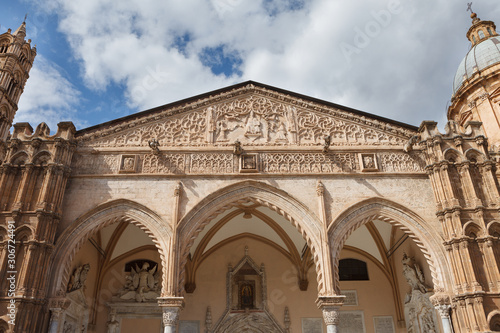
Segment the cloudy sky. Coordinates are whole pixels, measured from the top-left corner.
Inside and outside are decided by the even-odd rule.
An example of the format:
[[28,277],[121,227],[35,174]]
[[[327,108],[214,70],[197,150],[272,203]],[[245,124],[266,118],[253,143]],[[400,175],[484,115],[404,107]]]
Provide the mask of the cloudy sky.
[[[52,129],[60,121],[72,120],[79,129],[143,110],[244,81],[252,80],[322,99],[418,126],[422,120],[436,120],[443,126],[455,71],[471,45],[465,36],[471,22],[465,1],[435,0],[121,0],[36,0],[11,1],[2,0],[0,7],[0,33],[17,28],[27,12],[27,34],[37,46],[38,54],[20,103],[15,122],[28,121],[34,126],[44,120]],[[500,5],[498,0],[476,0],[472,7],[481,19],[500,22]]]

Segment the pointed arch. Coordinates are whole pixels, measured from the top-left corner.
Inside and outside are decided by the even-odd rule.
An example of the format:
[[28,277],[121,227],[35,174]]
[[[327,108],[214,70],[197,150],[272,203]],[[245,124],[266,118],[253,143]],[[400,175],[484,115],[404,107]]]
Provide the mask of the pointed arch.
[[442,246],[443,240],[421,217],[404,206],[383,198],[370,198],[357,203],[352,206],[339,215],[330,225],[328,232],[328,238],[332,254],[332,261],[334,276],[334,286],[340,293],[339,286],[338,266],[340,253],[347,239],[356,229],[365,224],[376,219],[386,222],[398,227],[410,237],[421,250],[429,266],[433,281],[435,291],[452,291],[452,281],[444,247]]
[[34,232],[33,227],[32,227],[28,225],[24,225],[17,228],[16,227],[15,234],[15,239],[18,240],[26,239],[28,241],[34,240],[33,239]]
[[32,157],[32,163],[36,165],[46,165],[52,159],[52,155],[49,151],[45,150],[39,151],[36,155]]
[[475,159],[477,161],[475,162],[483,163],[486,159],[485,155],[481,152],[478,150],[474,148],[469,148],[464,152],[464,156],[469,160],[471,160]]
[[27,163],[29,159],[29,157],[28,153],[24,151],[19,151],[21,152],[18,152],[12,156],[10,162],[11,164],[16,166],[23,165]]
[[[64,295],[66,291],[66,286],[69,280],[72,261],[77,252],[83,245],[94,233],[108,225],[121,221],[127,222],[135,225],[143,230],[152,240],[158,250],[162,263],[164,277],[167,265],[165,261],[169,243],[172,235],[172,230],[169,224],[165,221],[157,214],[148,208],[136,202],[124,199],[119,199],[101,205],[78,218],[71,226],[66,229],[56,242],[56,245],[50,271],[52,274],[50,281],[54,282],[50,289],[50,293],[51,297]],[[162,284],[163,291],[166,283],[163,279]]]
[[463,161],[464,159],[463,155],[457,150],[453,148],[447,148],[443,153],[444,159],[449,161],[450,162],[455,162],[459,163]]
[[498,237],[500,237],[495,235],[500,235],[500,222],[496,221],[492,221],[488,223],[487,228],[487,232],[489,236]]
[[179,270],[177,274],[177,291],[180,296],[183,292],[185,267],[190,249],[198,235],[208,223],[222,213],[240,204],[253,203],[264,206],[280,214],[296,228],[306,241],[311,250],[316,267],[319,293],[324,289],[324,282],[320,246],[321,231],[319,219],[307,206],[284,191],[262,182],[248,180],[233,184],[218,190],[204,198],[185,215],[179,223],[177,231],[179,254],[177,258]]
[[463,235],[471,237],[472,234],[476,236],[472,238],[481,237],[482,237],[486,234],[483,228],[473,221],[468,221],[470,222],[465,223],[463,227]]

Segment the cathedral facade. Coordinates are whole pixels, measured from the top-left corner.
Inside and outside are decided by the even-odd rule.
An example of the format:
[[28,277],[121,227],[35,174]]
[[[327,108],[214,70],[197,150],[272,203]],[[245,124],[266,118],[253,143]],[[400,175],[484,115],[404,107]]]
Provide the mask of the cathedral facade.
[[72,122],[61,122],[53,133],[43,122],[34,129],[29,123],[11,124],[37,50],[29,45],[24,22],[17,30],[0,34],[0,332],[39,333],[196,332],[217,333],[244,332],[311,333],[356,332],[379,333],[412,332],[500,332],[500,38],[492,21],[483,21],[474,14],[467,37],[473,45],[457,70],[445,133],[440,133],[434,121],[423,121],[420,128],[252,81],[245,82],[77,131]]

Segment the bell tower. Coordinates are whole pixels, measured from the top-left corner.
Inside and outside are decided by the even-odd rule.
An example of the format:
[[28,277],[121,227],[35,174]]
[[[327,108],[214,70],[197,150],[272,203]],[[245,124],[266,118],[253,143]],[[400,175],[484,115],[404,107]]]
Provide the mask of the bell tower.
[[24,21],[15,32],[12,33],[11,29],[0,35],[0,142],[5,143],[16,112],[17,112],[19,99],[24,89],[25,84],[29,76],[29,72],[32,67],[34,59],[36,55],[36,47],[31,47],[31,39],[25,40],[26,34],[26,24]]

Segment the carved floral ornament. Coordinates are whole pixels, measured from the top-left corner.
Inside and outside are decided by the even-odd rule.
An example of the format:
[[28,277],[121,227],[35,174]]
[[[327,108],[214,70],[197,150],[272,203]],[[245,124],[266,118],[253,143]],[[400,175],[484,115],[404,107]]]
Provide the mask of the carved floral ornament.
[[146,116],[82,135],[78,139],[83,147],[148,147],[149,143],[154,141],[159,143],[160,147],[177,146],[232,146],[237,139],[244,146],[281,146],[288,145],[299,146],[324,145],[325,137],[329,137],[332,146],[380,145],[385,146],[403,146],[415,132],[409,129],[321,104],[308,101],[250,85],[235,91],[231,91],[190,104],[171,108]]
[[158,155],[150,154],[130,154],[122,155],[102,154],[76,155],[72,162],[74,169],[73,174],[79,175],[139,173],[146,174],[228,174],[256,172],[270,174],[317,174],[369,172],[410,173],[424,171],[425,163],[421,155],[415,153],[411,155],[400,152],[383,152],[375,154],[340,153],[282,152],[270,152],[251,154],[246,153],[236,157],[231,153],[197,152],[195,153],[162,153]]

